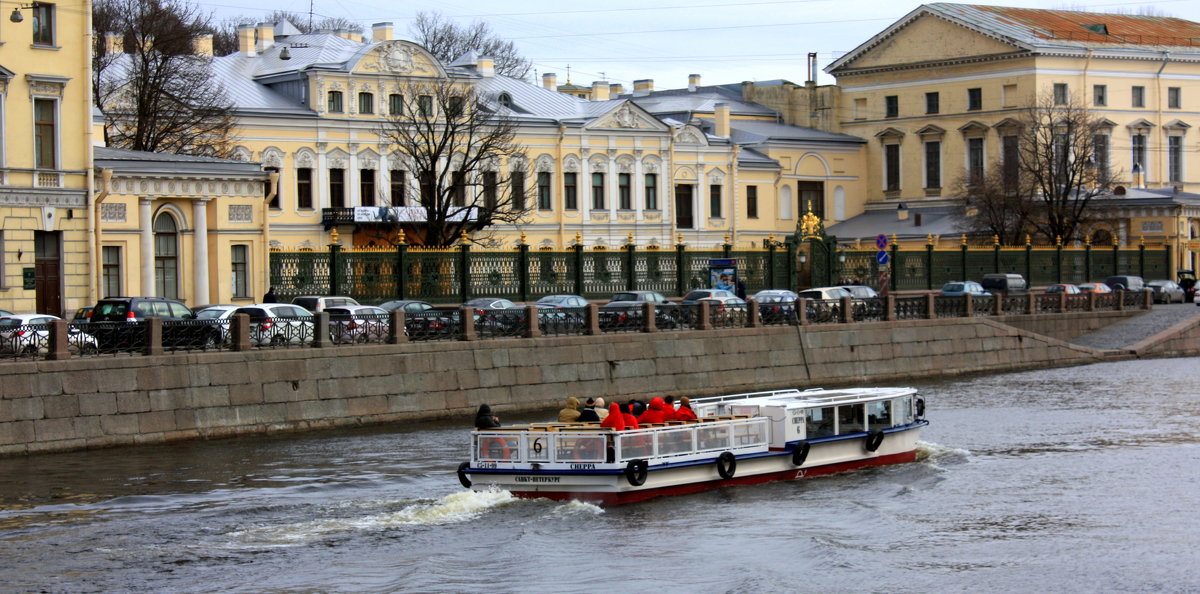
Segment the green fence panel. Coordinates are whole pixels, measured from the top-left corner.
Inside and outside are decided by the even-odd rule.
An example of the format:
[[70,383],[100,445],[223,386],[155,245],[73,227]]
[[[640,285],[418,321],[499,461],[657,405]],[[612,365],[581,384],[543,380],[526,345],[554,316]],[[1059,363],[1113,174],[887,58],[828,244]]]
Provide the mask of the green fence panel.
[[329,256],[327,252],[272,252],[270,256],[270,284],[275,287],[277,296],[280,300],[289,301],[296,296],[305,295],[324,295],[328,293],[329,281]]
[[649,290],[658,292],[666,296],[674,295],[676,291],[677,280],[676,269],[676,253],[668,251],[659,252],[653,251],[637,252],[634,261],[634,268],[636,275],[636,289],[641,290]]
[[462,301],[459,291],[460,284],[459,255],[456,251],[440,250],[435,251],[411,250],[407,253],[405,262],[409,284],[407,291],[408,298],[438,303],[458,303]]
[[626,275],[624,270],[626,257],[624,253],[617,251],[594,251],[584,253],[584,290],[583,297],[590,299],[608,299],[615,293],[626,290]]
[[520,280],[517,268],[519,255],[515,252],[487,252],[471,251],[468,278],[472,297],[501,297],[513,300],[519,300],[520,288]]
[[573,252],[560,252],[540,251],[529,253],[529,263],[530,297],[535,300],[543,296],[558,294],[573,294],[575,290],[574,278],[575,272],[575,257]]

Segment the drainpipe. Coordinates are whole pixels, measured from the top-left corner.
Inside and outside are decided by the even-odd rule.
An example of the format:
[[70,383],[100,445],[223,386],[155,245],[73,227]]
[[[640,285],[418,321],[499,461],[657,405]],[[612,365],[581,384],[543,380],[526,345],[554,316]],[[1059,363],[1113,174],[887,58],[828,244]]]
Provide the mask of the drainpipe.
[[101,254],[101,238],[100,219],[101,205],[111,192],[111,181],[113,173],[112,169],[100,169],[101,188],[99,193],[95,196],[92,215],[89,219],[89,231],[93,239],[93,252],[91,260],[95,274],[91,278],[95,283],[94,288],[95,302],[104,297],[101,293],[103,268],[100,264]]
[[[270,202],[277,196],[278,190],[279,172],[270,172],[268,176],[269,191],[266,196],[262,204],[263,221],[262,226],[263,243],[262,260],[262,266],[263,276],[269,288],[271,285],[269,261],[270,256],[269,223],[268,219]],[[260,293],[265,293],[265,289],[259,292]]]
[[[1162,91],[1162,74],[1170,59],[1170,50],[1163,50],[1163,60],[1155,75],[1156,85],[1156,94],[1155,98],[1156,112],[1156,132],[1162,136],[1160,146],[1166,147],[1169,142],[1167,129],[1162,128],[1163,122],[1162,106],[1164,97]],[[1166,163],[1169,158],[1169,154],[1164,153],[1163,157],[1156,160],[1156,165],[1159,169],[1156,179],[1160,180],[1160,186],[1162,181],[1166,179],[1166,171],[1165,167]]]

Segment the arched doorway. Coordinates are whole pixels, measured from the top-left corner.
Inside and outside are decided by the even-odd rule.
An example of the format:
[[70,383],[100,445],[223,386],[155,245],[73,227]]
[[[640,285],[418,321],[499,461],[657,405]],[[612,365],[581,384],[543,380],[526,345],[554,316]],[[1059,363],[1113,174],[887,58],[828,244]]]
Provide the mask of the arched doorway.
[[155,296],[173,299],[179,299],[178,227],[174,218],[170,214],[163,212],[154,219],[154,242]]

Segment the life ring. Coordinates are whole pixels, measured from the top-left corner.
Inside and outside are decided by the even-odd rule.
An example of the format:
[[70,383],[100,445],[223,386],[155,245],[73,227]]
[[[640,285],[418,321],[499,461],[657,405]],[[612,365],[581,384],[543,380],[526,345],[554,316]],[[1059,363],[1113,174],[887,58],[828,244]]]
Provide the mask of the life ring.
[[798,466],[803,465],[808,455],[812,445],[806,441],[801,441],[793,448],[792,452],[791,461],[793,465]]
[[462,462],[459,466],[457,471],[458,479],[464,488],[471,488],[472,484],[471,480],[468,477],[466,471],[470,466],[470,462]]
[[511,460],[511,452],[508,446],[507,441],[503,438],[493,437],[495,438],[487,438],[484,442],[482,455],[486,456],[491,459],[500,460]]
[[648,476],[648,461],[644,459],[631,460],[627,465],[624,472],[628,481],[631,486],[640,486],[644,484]]
[[881,445],[884,439],[884,435],[883,431],[878,429],[868,433],[864,443],[865,447],[868,452],[875,452]]
[[718,473],[723,479],[730,479],[735,475],[736,469],[736,457],[731,452],[725,451],[717,458],[716,465]]
[[916,398],[916,417],[919,419],[923,418],[925,414],[925,400],[922,398]]

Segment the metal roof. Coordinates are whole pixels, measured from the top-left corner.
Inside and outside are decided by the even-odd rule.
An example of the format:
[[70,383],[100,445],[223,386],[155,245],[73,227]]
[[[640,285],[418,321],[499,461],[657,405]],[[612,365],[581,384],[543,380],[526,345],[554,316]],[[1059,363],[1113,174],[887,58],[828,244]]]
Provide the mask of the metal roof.
[[262,169],[260,163],[208,157],[128,150],[98,146],[94,149],[94,166],[101,169],[110,169],[119,173],[165,173],[173,175],[240,176],[251,176],[265,178],[267,174]]
[[776,111],[760,104],[744,101],[740,89],[734,90],[722,85],[697,87],[696,91],[690,91],[686,88],[655,91],[645,96],[637,96],[630,94],[621,95],[621,99],[630,99],[651,113],[706,112],[710,113],[714,111],[717,103],[724,103],[728,105],[732,114],[743,115],[778,116]]

